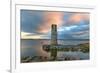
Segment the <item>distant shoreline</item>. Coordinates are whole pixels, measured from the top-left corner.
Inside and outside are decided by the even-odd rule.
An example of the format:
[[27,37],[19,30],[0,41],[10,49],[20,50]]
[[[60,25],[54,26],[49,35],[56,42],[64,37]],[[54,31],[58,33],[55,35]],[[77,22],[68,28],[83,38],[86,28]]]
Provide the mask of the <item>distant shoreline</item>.
[[[74,40],[79,41],[77,40],[82,41],[82,40],[85,41],[83,40],[89,41],[89,39],[56,39],[59,40]],[[50,39],[20,39],[23,40],[52,40]]]

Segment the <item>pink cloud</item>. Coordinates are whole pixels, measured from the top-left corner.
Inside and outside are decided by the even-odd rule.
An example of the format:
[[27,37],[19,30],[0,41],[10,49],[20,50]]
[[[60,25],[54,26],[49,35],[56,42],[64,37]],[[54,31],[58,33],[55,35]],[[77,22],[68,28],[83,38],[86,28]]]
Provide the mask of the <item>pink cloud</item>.
[[89,20],[89,14],[87,13],[74,13],[76,14],[72,14],[67,21],[68,24],[77,23],[83,20]]
[[43,22],[42,21],[41,26],[38,27],[38,32],[43,33],[48,33],[46,32],[50,31],[51,27],[52,24],[56,24],[58,26],[56,27],[60,27],[63,23],[66,23],[66,25],[77,23],[78,23],[83,20],[89,20],[89,14],[87,13],[73,13],[73,14],[69,16],[69,17],[65,22],[63,19],[64,15],[63,17],[63,12],[46,12],[44,13]]
[[56,24],[58,27],[62,24],[63,20],[62,22],[63,17],[63,13],[61,12],[45,12],[44,15],[42,26],[40,26],[38,27],[38,31],[42,32],[43,33],[48,33],[46,32],[50,31],[51,25],[54,24]]

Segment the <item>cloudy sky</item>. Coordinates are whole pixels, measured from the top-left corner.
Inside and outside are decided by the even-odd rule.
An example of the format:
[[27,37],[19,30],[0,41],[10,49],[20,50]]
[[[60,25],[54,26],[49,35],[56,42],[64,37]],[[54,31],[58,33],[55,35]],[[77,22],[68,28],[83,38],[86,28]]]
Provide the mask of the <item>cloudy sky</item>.
[[60,12],[48,11],[44,11],[28,10],[21,10],[21,36],[22,39],[50,39],[51,33],[51,26],[52,24],[56,24],[57,26],[58,35],[58,39],[89,39],[89,15],[90,17],[89,13],[85,13],[81,12],[82,13],[76,12]]

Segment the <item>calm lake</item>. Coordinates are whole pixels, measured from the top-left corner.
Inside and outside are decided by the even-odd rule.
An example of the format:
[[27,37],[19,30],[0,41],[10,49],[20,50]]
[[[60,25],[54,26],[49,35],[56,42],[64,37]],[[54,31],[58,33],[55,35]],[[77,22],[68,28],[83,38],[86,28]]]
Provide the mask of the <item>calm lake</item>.
[[[41,39],[37,40],[36,38],[36,40],[32,39],[21,39],[21,57],[32,56],[32,57],[37,56],[43,56],[50,57],[50,52],[47,52],[42,49],[42,45],[49,44],[50,44],[50,40],[48,39]],[[66,56],[70,56],[82,59],[83,60],[89,59],[89,53],[84,53],[79,51],[75,52],[70,52],[72,51],[66,52],[59,51],[57,54],[57,57],[60,58]],[[89,43],[89,40],[58,40],[59,45],[60,44],[67,45],[75,45],[83,43]]]

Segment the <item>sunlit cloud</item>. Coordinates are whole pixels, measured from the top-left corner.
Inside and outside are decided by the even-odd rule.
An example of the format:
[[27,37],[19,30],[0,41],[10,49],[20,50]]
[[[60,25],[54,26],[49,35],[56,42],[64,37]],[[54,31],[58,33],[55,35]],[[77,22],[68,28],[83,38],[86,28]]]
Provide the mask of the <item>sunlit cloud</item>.
[[89,14],[76,13],[75,13],[71,15],[68,21],[69,22],[77,23],[83,20],[83,21],[88,20],[89,20]]
[[31,34],[31,33],[21,31],[21,37]]
[[43,24],[42,22],[41,26],[38,27],[38,32],[47,33],[49,30],[50,32],[51,26],[52,24],[56,24],[58,28],[62,23],[63,21],[62,22],[63,17],[63,13],[61,12],[44,12]]
[[21,13],[21,38],[28,39],[50,39],[51,33],[50,35],[51,30],[51,26],[52,24],[56,24],[57,26],[58,36],[60,40],[60,38],[64,39],[68,39],[71,38],[69,39],[83,38],[81,39],[89,38],[89,18],[90,20],[89,15],[90,17],[89,13],[69,12],[58,12],[46,11],[42,11],[26,10],[22,10]]
[[61,27],[59,27],[58,32],[67,31],[69,31],[75,28],[77,28],[77,25],[73,25],[73,26]]
[[78,27],[74,25],[75,26],[71,26],[65,27],[65,30],[70,30]]
[[[66,16],[64,20],[64,24],[62,25],[67,26],[74,25],[83,24],[81,23],[85,24],[89,24],[89,18],[90,18],[88,13],[69,13],[68,17]],[[68,13],[67,12],[67,14],[68,14]],[[66,17],[67,17],[67,18],[66,19]]]
[[44,35],[37,34],[33,33],[21,32],[21,38],[24,39],[39,39],[43,38]]

